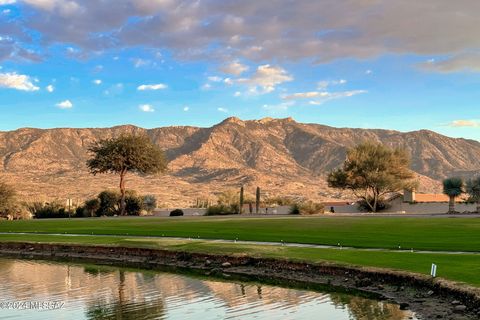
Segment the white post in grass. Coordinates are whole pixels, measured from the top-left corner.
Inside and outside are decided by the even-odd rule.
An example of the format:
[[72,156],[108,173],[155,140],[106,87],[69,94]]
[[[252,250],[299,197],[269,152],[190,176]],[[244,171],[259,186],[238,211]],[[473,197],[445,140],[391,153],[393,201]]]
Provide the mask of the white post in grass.
[[431,273],[430,275],[435,278],[436,277],[437,269],[437,265],[432,263],[431,269]]

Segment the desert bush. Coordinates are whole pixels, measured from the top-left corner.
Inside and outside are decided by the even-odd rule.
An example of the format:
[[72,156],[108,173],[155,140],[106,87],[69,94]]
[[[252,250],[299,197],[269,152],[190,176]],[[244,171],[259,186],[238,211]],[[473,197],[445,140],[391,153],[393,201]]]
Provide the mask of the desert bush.
[[119,213],[119,209],[120,195],[118,192],[114,191],[107,190],[102,192],[98,195],[98,200],[100,201],[100,205],[97,211],[97,215],[100,216],[104,215],[107,216],[112,216]]
[[277,197],[268,198],[265,200],[265,204],[269,206],[275,206],[273,205],[284,206],[292,206],[295,204],[295,200],[289,197],[283,197],[279,196]]
[[291,207],[289,214],[294,214],[309,215],[323,213],[325,208],[324,209],[324,205],[320,203],[316,203],[312,201],[303,201],[305,202],[294,203]]
[[146,210],[149,214],[153,212],[157,207],[157,200],[155,196],[153,195],[145,195],[143,198],[143,209]]
[[239,212],[239,205],[237,204],[226,205],[222,204],[216,204],[218,205],[213,205],[208,207],[205,215],[209,216],[216,215],[227,215],[238,214]]
[[143,201],[143,197],[139,196],[135,191],[127,191],[126,193],[125,200],[126,204],[125,209],[126,214],[129,215],[140,215],[141,211],[143,210],[143,206],[144,202]]
[[[380,212],[386,210],[390,208],[390,204],[386,201],[383,199],[379,199],[377,203],[377,211],[375,212]],[[371,208],[370,207],[365,200],[361,200],[357,202],[357,206],[360,211],[365,212],[372,212]]]
[[290,214],[295,215],[299,215],[300,213],[300,207],[298,203],[294,203],[291,207],[289,213]]
[[[47,203],[35,202],[36,203],[29,204],[27,209],[36,219],[51,218],[69,218],[69,212],[62,203],[56,202]],[[75,215],[72,212],[70,215],[71,216]]]
[[180,209],[176,209],[172,211],[171,210],[170,215],[171,217],[176,216],[183,216],[184,214],[183,210]]
[[13,187],[1,181],[0,182],[0,216],[7,217],[16,206],[17,206],[16,193]]

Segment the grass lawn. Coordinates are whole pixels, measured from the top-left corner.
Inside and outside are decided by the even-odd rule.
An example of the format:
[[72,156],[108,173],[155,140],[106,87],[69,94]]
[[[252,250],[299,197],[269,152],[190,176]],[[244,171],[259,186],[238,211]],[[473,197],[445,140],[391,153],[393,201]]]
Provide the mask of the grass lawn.
[[379,251],[363,251],[353,250],[305,248],[225,243],[214,243],[197,240],[183,240],[140,238],[129,238],[125,236],[107,237],[103,236],[85,236],[79,237],[43,235],[2,235],[0,237],[1,242],[11,241],[32,242],[65,243],[89,245],[104,245],[155,248],[180,251],[209,253],[216,254],[247,254],[251,256],[276,258],[314,262],[329,261],[343,264],[386,268],[428,274],[432,263],[437,263],[439,277],[480,287],[480,255],[470,254],[454,254],[397,252]]
[[452,217],[448,218],[422,217],[289,217],[267,218],[190,217],[172,218],[133,218],[110,218],[4,221],[0,221],[0,232],[24,232],[94,234],[185,237],[213,239],[231,239],[265,241],[280,241],[317,244],[348,246],[362,248],[382,248],[389,249],[401,247],[406,249],[444,251],[471,251],[480,252],[480,218]]

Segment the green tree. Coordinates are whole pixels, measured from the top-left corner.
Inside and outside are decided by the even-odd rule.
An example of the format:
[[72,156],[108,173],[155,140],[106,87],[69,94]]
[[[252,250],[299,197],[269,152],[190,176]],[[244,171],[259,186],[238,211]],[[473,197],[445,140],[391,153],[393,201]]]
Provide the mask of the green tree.
[[159,147],[152,143],[147,135],[140,135],[127,134],[114,138],[101,140],[97,142],[89,148],[89,152],[92,154],[92,158],[87,161],[87,165],[91,173],[94,175],[101,173],[112,173],[120,175],[119,187],[121,196],[120,201],[120,214],[125,216],[126,212],[125,191],[126,193],[125,178],[128,172],[140,174],[154,174],[164,172],[167,167],[167,161],[163,152]]
[[16,203],[16,192],[13,187],[1,181],[0,182],[0,215],[8,215],[11,210],[15,207]]
[[464,191],[464,183],[462,179],[458,177],[451,177],[453,178],[448,178],[444,180],[443,181],[443,193],[448,196],[449,196],[449,206],[448,213],[455,213],[455,198],[461,195]]
[[347,157],[342,167],[329,173],[327,180],[329,186],[335,188],[350,190],[356,196],[366,202],[367,205],[371,212],[376,212],[379,201],[386,195],[406,189],[410,189],[416,187],[415,175],[410,169],[410,158],[404,149],[391,149],[381,144],[371,143],[362,143],[347,151]]
[[86,211],[87,211],[90,217],[94,217],[96,213],[100,208],[100,200],[97,198],[92,198],[94,199],[87,200],[84,205],[85,212]]
[[475,212],[480,213],[480,176],[467,180],[466,185],[466,191],[469,195],[471,200],[476,202],[477,207]]
[[106,191],[101,192],[98,196],[100,203],[99,210],[98,208],[97,213],[100,217],[100,215],[112,216],[118,213],[119,206],[120,196],[118,192],[106,190]]

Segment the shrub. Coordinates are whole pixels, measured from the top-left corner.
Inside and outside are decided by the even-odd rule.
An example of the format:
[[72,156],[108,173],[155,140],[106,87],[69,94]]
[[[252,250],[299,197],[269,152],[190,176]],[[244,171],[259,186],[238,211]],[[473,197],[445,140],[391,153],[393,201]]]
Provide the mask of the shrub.
[[310,215],[315,214],[324,213],[324,205],[320,203],[316,203],[312,201],[307,201],[300,204],[300,213],[304,215]]
[[238,214],[239,212],[239,208],[238,204],[227,205],[221,204],[217,204],[219,205],[213,205],[208,207],[206,213],[207,216],[218,215],[227,215]]
[[[46,203],[36,202],[29,205],[28,209],[34,217],[38,219],[49,218],[69,218],[69,213],[67,209],[62,204],[58,202]],[[74,214],[70,214],[71,217]]]
[[299,204],[296,203],[292,205],[290,209],[289,214],[295,215],[299,215],[300,213],[300,208]]
[[118,214],[119,210],[120,195],[118,192],[112,191],[107,191],[109,190],[101,192],[98,196],[98,198],[100,202],[100,205],[97,211],[97,215],[100,216],[102,215],[111,216]]
[[[375,212],[380,212],[386,210],[390,208],[390,204],[386,201],[384,199],[380,199],[377,203],[377,211]],[[370,207],[365,200],[361,200],[357,202],[358,209],[363,212],[372,212],[372,210],[370,208]]]
[[170,215],[171,217],[176,216],[183,216],[184,214],[183,210],[180,209],[176,209],[172,211],[171,210]]
[[153,195],[145,195],[143,198],[143,207],[148,213],[152,213],[157,207],[157,200],[155,196]]
[[125,209],[127,215],[140,215],[140,214],[143,209],[143,197],[138,196],[135,191],[127,191],[127,193],[125,199],[126,204]]
[[291,208],[289,214],[293,214],[297,215],[300,214],[305,215],[309,215],[323,213],[324,211],[324,205],[320,203],[316,203],[312,201],[305,201],[298,203],[294,203]]

